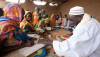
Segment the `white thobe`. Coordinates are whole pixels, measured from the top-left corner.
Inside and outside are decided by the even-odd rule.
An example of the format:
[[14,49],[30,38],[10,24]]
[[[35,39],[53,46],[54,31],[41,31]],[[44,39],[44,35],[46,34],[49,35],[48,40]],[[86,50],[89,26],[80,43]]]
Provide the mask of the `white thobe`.
[[64,41],[60,42],[56,40],[54,41],[53,42],[53,47],[55,51],[58,56],[73,57],[100,57],[100,23],[95,19],[91,18],[91,20],[90,20],[84,24],[78,27],[73,31],[73,35],[68,39]]

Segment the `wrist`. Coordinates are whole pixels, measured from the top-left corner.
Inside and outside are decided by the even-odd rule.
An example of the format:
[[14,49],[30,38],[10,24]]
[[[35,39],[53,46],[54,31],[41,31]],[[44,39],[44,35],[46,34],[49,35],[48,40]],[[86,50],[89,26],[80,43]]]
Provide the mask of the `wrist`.
[[47,44],[52,45],[52,41],[47,41]]

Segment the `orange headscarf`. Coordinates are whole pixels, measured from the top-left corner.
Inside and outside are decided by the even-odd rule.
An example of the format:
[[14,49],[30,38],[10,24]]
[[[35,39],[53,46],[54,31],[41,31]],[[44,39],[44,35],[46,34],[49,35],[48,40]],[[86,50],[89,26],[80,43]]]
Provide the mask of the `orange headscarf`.
[[50,26],[55,26],[55,20],[53,19],[54,15],[53,13],[50,18]]

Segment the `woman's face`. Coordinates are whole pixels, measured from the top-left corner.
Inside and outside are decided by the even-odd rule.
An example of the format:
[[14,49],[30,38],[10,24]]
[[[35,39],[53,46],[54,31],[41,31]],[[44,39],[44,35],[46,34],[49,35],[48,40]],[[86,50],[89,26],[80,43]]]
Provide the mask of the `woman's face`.
[[44,15],[45,11],[44,9],[42,13],[43,13]]
[[26,19],[29,23],[32,19],[32,13],[30,12],[26,14]]
[[39,8],[34,9],[37,11],[35,12],[39,12]]
[[55,19],[56,18],[55,14],[52,19]]
[[67,18],[67,15],[63,16],[66,18]]

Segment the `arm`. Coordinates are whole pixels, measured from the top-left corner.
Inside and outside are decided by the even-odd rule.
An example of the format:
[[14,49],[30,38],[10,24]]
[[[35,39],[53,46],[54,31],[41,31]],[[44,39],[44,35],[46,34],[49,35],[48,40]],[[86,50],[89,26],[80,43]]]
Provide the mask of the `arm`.
[[39,32],[29,32],[26,34],[39,34]]
[[33,43],[31,41],[27,40],[26,41],[26,42],[21,43],[23,44],[12,46],[5,46],[5,43],[7,39],[4,39],[0,44],[0,55],[3,55],[16,50],[24,47],[28,47],[33,45]]
[[99,41],[95,38],[96,36],[93,37],[94,34],[97,34],[93,32],[95,32],[95,29],[94,28],[96,27],[92,26],[88,29],[90,30],[85,29],[84,30],[82,26],[79,30],[79,27],[78,30],[75,30],[72,36],[67,40],[61,42],[57,41],[53,41],[53,47],[56,53],[60,56],[73,57],[87,57],[91,54],[97,49],[99,45]]
[[44,39],[40,39],[38,42],[38,43],[43,44],[47,45],[46,44],[52,45],[52,41],[46,40]]
[[0,48],[0,55],[4,55],[5,54],[16,50],[21,48],[25,47],[24,44],[19,45],[13,46],[12,46]]
[[0,55],[2,55],[10,52],[16,50],[20,48],[22,48],[26,45],[23,44],[14,46],[5,46],[5,44],[7,40],[7,38],[5,38],[0,44]]

